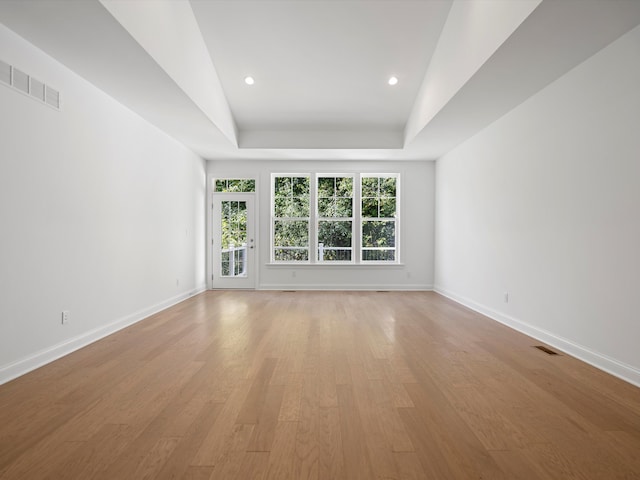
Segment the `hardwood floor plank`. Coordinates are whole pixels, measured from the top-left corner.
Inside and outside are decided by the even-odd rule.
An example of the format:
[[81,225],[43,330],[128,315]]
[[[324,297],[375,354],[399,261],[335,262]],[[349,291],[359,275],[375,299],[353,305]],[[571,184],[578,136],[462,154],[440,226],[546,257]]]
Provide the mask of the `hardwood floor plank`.
[[[413,415],[411,426],[405,421],[406,430],[411,429],[415,432],[411,439],[422,437],[416,432],[417,427],[425,431],[430,429],[428,448],[437,450],[448,465],[450,478],[471,478],[475,476],[508,480],[504,473],[497,465],[488,452],[467,425],[442,394],[437,387],[431,385],[427,387],[422,384],[409,384],[407,390],[417,408],[405,409],[404,412],[413,411],[417,415]],[[422,455],[421,459],[426,459],[431,452],[419,448],[416,444],[417,453]],[[422,466],[426,468],[425,462]]]
[[[240,467],[236,477],[229,477],[229,480],[243,480],[247,479],[258,480],[265,480],[268,471],[270,452],[246,452],[239,461],[240,463]],[[211,480],[217,480],[214,471],[214,476],[211,477]]]
[[141,460],[134,472],[133,477],[137,479],[156,479],[158,473],[168,458],[174,451],[180,440],[180,438],[174,437],[164,437],[159,439],[151,449]]
[[[189,428],[182,437],[178,437],[178,443],[167,456],[154,478],[179,478],[183,475],[206,435],[214,424],[222,409],[222,405],[217,403],[209,402],[204,404]],[[159,434],[153,435],[141,435],[136,443],[132,443],[130,447],[104,473],[97,477],[105,480],[116,478],[126,478],[129,472],[136,467],[142,452],[149,451],[154,447],[149,446],[152,439]]]
[[299,421],[300,409],[304,382],[304,378],[302,374],[298,373],[291,373],[288,382],[285,386],[284,394],[278,418],[279,421]]
[[394,458],[398,467],[399,477],[398,475],[398,480],[427,480],[431,477],[427,476],[415,452],[394,452]]
[[345,470],[347,478],[351,480],[366,479],[374,478],[374,474],[369,453],[366,447],[366,439],[359,410],[356,404],[353,393],[354,387],[349,385],[339,385],[337,389],[340,416],[341,434],[345,464]]
[[469,385],[452,388],[444,394],[448,400],[484,447],[487,451],[500,450],[505,450],[517,448],[526,448],[529,443],[524,432],[514,425],[501,410],[502,404],[495,399],[492,392]]
[[351,373],[348,364],[348,359],[347,354],[341,351],[337,351],[332,357],[334,366],[335,376],[335,381],[336,385],[348,385],[352,384]]
[[392,452],[414,452],[415,449],[407,433],[404,425],[398,413],[397,408],[392,404],[391,385],[384,381],[370,381],[368,391],[373,401],[373,413],[379,423],[382,433],[387,441],[386,443]]
[[[208,480],[210,479],[214,469],[212,466],[189,466],[180,480]],[[218,478],[223,478],[222,476]]]
[[275,437],[279,414],[283,398],[285,386],[281,385],[270,385],[266,393],[263,406],[245,451],[271,451],[271,447]]
[[72,455],[67,457],[67,461],[63,464],[61,468],[44,478],[48,480],[62,479],[92,478],[104,471],[115,461],[118,456],[127,446],[131,439],[132,433],[130,426],[118,424],[107,424],[96,433],[92,438],[85,442]]
[[325,407],[318,410],[318,480],[348,480],[345,469],[343,451],[341,432],[339,409],[334,407],[328,408]]
[[[83,446],[85,442],[66,442],[50,441],[47,439],[36,448],[32,448],[26,451],[10,464],[5,465],[5,469],[0,469],[0,478],[8,480],[13,479],[44,478],[55,476],[71,456]],[[3,441],[1,447],[8,443]]]
[[[228,452],[230,447],[233,443],[232,439],[238,435],[236,419],[246,397],[251,387],[251,383],[245,380],[239,382],[234,391],[229,398],[230,399],[221,406],[220,414],[216,417],[216,421],[202,440],[199,445],[195,445],[196,452],[190,463],[191,465],[202,466],[215,465],[221,456]],[[245,429],[241,430],[245,436],[248,432],[252,433],[253,424],[250,424],[251,429]]]
[[296,432],[296,440],[294,466],[295,478],[307,480],[314,480],[318,478],[319,446],[319,417],[318,394],[318,386],[313,375],[307,374],[304,379],[303,390],[300,407],[300,418],[298,422],[298,428]]
[[[640,450],[637,446],[637,439],[625,432],[615,432],[606,432],[603,441],[603,447],[612,452],[616,459],[610,462],[616,465],[620,465],[619,474],[624,474],[629,471],[636,469],[640,466]],[[609,465],[608,462],[604,464]]]
[[273,443],[269,457],[269,464],[267,476],[267,480],[277,480],[290,478],[294,478],[294,461],[295,455],[296,435],[298,426],[298,422],[277,422]]
[[551,476],[539,469],[536,465],[531,463],[531,455],[525,455],[520,449],[512,450],[494,451],[489,452],[496,462],[509,478],[513,480],[553,480],[560,477]]
[[276,358],[269,358],[264,360],[256,376],[239,413],[235,423],[256,424],[263,408],[269,387],[269,383],[278,361]]
[[394,383],[387,383],[388,387],[391,393],[392,397],[393,406],[396,408],[410,408],[415,407],[410,397],[405,388],[404,384]]

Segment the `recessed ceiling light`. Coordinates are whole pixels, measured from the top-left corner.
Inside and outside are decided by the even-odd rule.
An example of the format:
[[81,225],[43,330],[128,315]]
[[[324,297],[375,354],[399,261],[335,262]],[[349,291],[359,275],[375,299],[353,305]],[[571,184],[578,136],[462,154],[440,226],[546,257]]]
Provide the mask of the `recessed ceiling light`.
[[253,77],[249,76],[246,76],[244,80],[247,85],[253,85],[255,82]]
[[395,76],[391,76],[388,81],[388,84],[392,86],[396,85],[398,82],[398,78]]

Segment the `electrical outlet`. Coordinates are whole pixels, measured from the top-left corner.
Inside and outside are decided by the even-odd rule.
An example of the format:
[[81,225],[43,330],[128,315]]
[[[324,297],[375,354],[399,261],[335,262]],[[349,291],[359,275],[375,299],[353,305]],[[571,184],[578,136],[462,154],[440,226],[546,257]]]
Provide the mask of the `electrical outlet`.
[[61,322],[63,325],[69,323],[70,319],[70,311],[66,310],[68,311],[62,311],[61,318]]
[[296,272],[294,271],[290,272],[292,273],[292,278],[296,278]]
[[509,293],[504,291],[503,296],[504,303],[508,303],[509,301]]

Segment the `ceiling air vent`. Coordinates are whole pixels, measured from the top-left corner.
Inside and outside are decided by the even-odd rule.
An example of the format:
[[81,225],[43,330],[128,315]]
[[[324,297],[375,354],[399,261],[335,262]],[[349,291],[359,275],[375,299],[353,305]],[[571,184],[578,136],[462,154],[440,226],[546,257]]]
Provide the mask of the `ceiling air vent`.
[[13,68],[12,83],[13,87],[24,93],[29,93],[29,76],[25,73],[18,69]]
[[0,81],[8,85],[11,85],[11,66],[8,64],[0,60]]
[[41,82],[31,77],[30,82],[30,94],[34,97],[43,102],[45,101],[45,85]]
[[58,110],[60,109],[60,93],[56,90],[9,64],[0,60],[0,82],[1,82],[29,96]]
[[60,95],[58,91],[48,86],[46,86],[46,103],[55,108],[58,109],[60,108]]

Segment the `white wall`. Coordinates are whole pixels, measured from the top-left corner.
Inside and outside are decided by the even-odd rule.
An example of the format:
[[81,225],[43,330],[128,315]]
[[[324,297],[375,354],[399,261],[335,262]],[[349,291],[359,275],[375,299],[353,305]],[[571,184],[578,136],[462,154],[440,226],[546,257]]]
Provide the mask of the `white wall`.
[[[436,289],[444,294],[640,385],[640,330],[638,292],[640,283],[640,30],[639,26],[595,55],[484,130],[436,162]],[[509,303],[503,302],[503,292],[509,292]]]
[[[210,177],[244,177],[257,179],[257,215],[259,219],[258,232],[258,289],[411,289],[420,290],[431,289],[433,284],[434,226],[434,162],[356,162],[282,161],[210,161],[208,169]],[[336,173],[364,172],[389,173],[399,172],[401,176],[401,265],[374,266],[368,265],[316,265],[296,266],[270,265],[270,185],[271,173],[311,173],[315,172]]]
[[[61,91],[63,106],[58,112],[0,83],[0,383],[184,298],[205,287],[205,210],[206,168],[203,160],[0,24],[0,58]],[[71,323],[61,326],[61,310],[71,311]]]

